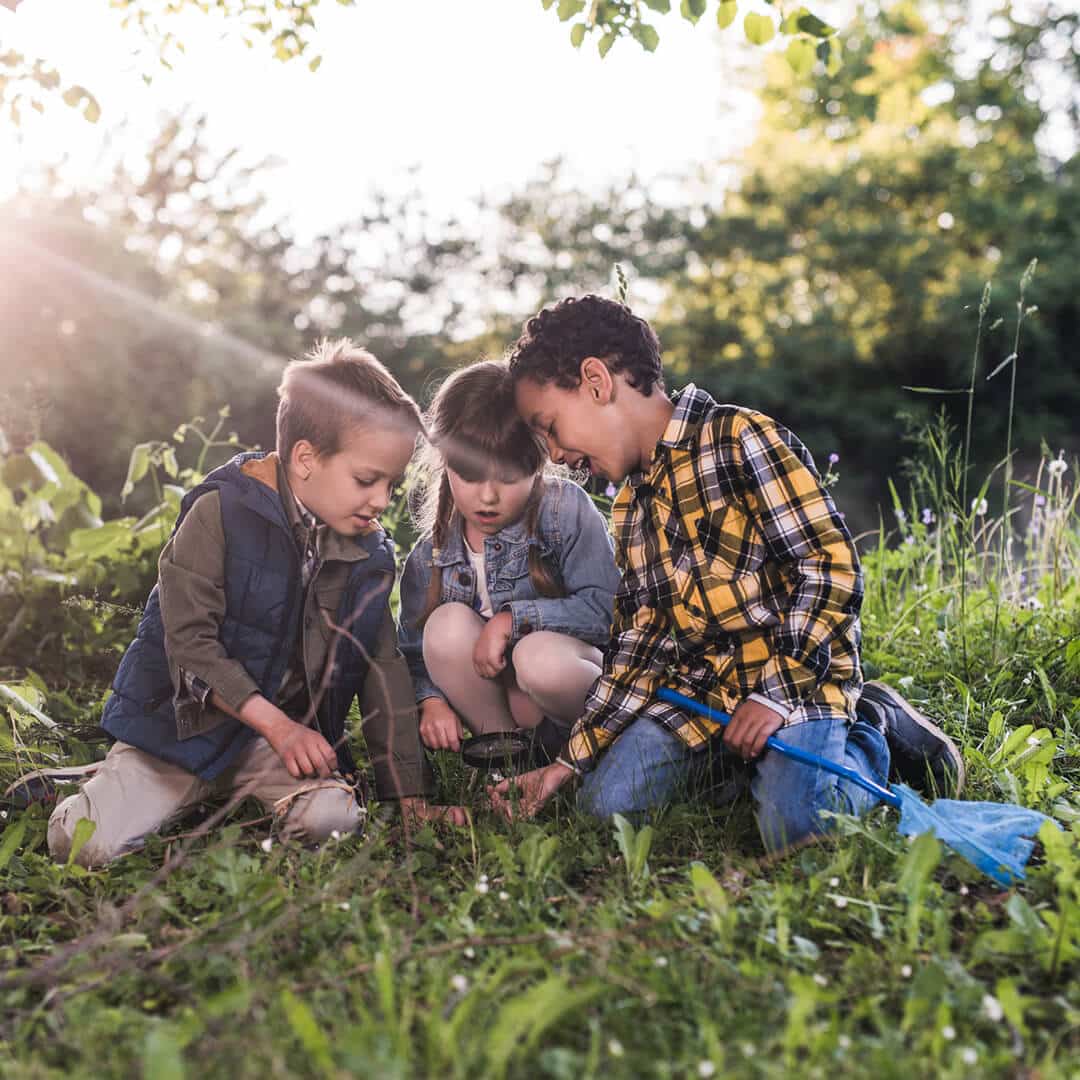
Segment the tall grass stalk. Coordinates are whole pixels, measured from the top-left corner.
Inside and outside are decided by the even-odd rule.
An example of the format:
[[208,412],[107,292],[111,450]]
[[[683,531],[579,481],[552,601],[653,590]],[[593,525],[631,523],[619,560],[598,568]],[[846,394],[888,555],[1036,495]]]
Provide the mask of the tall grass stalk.
[[[1002,579],[1008,576],[1009,542],[1011,536],[1010,513],[1010,501],[1012,478],[1012,435],[1015,406],[1015,392],[1021,330],[1026,316],[1037,311],[1035,307],[1025,307],[1025,295],[1037,266],[1038,258],[1033,258],[1021,277],[1019,296],[1017,303],[1017,318],[1013,349],[1010,355],[987,376],[988,381],[1005,368],[1011,365],[1010,391],[1007,424],[1006,450],[1004,462],[1004,476],[1000,568]],[[1001,599],[1000,588],[995,596],[995,607],[991,647],[992,661],[996,661]]]

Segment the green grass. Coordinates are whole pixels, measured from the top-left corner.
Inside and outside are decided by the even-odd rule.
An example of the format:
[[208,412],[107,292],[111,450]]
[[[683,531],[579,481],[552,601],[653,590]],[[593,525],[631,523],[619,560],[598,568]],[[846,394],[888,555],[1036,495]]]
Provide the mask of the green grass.
[[[639,831],[582,818],[565,797],[533,823],[506,824],[485,813],[459,762],[437,762],[442,799],[475,803],[472,828],[406,831],[388,807],[372,808],[366,832],[311,851],[279,846],[257,806],[240,806],[227,827],[192,839],[193,820],[107,870],[90,872],[53,865],[45,852],[45,814],[39,808],[9,817],[0,836],[0,1076],[113,1076],[624,1077],[1068,1077],[1080,1074],[1080,742],[1080,586],[1074,479],[1056,469],[1040,487],[1046,513],[1012,550],[1001,542],[999,522],[957,504],[947,447],[916,474],[897,535],[868,554],[864,658],[868,676],[888,679],[943,722],[963,748],[970,773],[967,797],[1015,801],[1053,813],[1068,828],[1037,855],[1024,886],[1003,892],[928,837],[910,844],[896,834],[894,812],[881,808],[862,821],[839,819],[833,836],[780,860],[764,857],[749,806],[675,805]],[[82,643],[77,657],[39,648],[40,706],[61,724],[52,732],[12,708],[0,713],[0,779],[48,752],[86,758],[102,750],[88,741],[105,684],[94,676],[94,643],[124,636],[92,605],[65,608],[56,641]],[[65,687],[64,664],[80,675]]]

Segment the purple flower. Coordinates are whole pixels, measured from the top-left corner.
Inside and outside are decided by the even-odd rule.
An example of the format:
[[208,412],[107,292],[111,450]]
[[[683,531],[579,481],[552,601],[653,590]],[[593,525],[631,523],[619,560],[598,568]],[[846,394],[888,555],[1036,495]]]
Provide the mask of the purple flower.
[[1046,500],[1045,496],[1041,494],[1037,494],[1034,498],[1034,505],[1037,507],[1041,507],[1046,504]]
[[613,498],[617,495],[617,490],[614,484],[609,482],[604,492],[605,496],[609,498]]
[[829,456],[828,461],[830,466],[837,464],[840,460],[839,456],[836,452],[832,452]]
[[933,511],[929,508],[923,508],[921,518],[923,524],[928,526],[934,523],[935,519],[936,521]]

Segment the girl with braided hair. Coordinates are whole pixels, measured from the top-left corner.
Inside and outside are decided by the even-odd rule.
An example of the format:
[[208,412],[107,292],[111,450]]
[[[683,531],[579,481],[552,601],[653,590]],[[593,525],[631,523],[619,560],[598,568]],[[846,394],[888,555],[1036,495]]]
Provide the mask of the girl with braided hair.
[[420,457],[420,482],[413,490],[411,507],[421,538],[409,556],[402,576],[399,642],[410,668],[420,712],[420,736],[428,748],[459,751],[464,735],[535,728],[534,745],[556,751],[583,710],[586,695],[602,669],[601,645],[608,639],[618,575],[607,523],[583,488],[569,480],[546,474],[544,445],[517,415],[505,361],[482,361],[457,370],[442,384],[426,416],[429,443]]

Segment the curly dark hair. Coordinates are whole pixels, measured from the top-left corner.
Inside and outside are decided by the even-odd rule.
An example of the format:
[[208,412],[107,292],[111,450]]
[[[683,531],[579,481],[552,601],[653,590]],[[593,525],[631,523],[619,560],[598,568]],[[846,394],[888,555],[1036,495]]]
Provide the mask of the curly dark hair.
[[509,353],[509,370],[513,380],[529,377],[541,384],[552,382],[561,388],[574,389],[580,384],[580,365],[586,357],[604,359],[612,373],[624,373],[629,384],[646,396],[650,396],[655,386],[664,389],[659,338],[647,322],[616,301],[590,294],[578,298],[567,298],[540,312],[526,322],[521,335]]

